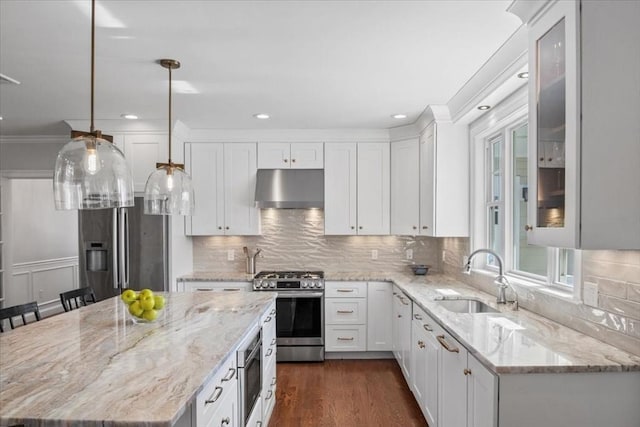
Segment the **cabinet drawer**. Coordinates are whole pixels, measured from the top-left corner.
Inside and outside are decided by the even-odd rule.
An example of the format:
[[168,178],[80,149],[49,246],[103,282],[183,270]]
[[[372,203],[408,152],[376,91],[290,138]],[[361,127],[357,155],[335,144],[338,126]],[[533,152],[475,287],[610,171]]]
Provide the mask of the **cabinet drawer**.
[[366,325],[361,325],[343,326],[331,325],[326,328],[325,346],[327,351],[366,351]]
[[325,282],[325,297],[330,298],[365,298],[367,294],[367,282]]
[[251,291],[251,282],[224,282],[196,281],[194,282],[184,282],[184,291],[188,292],[195,291],[216,291],[220,292],[225,291],[233,292],[240,291]]
[[366,299],[362,298],[325,298],[325,319],[326,324],[346,324],[350,325],[361,324],[366,324],[366,310],[367,308]]
[[[196,401],[196,418],[198,427],[212,425],[212,420],[216,414],[229,411],[222,409],[227,405],[229,401],[237,399],[237,370],[235,354],[234,353],[215,375],[213,378],[206,383],[203,389],[198,395]],[[223,413],[222,418],[228,416]]]

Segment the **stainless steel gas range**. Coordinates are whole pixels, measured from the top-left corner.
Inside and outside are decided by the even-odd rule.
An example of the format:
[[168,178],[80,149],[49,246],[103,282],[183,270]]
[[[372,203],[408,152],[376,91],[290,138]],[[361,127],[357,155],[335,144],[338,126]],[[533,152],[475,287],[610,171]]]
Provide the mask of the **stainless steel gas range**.
[[253,286],[254,291],[278,291],[276,302],[277,361],[324,361],[324,273],[316,271],[290,271],[286,272],[264,271],[259,273],[254,277]]

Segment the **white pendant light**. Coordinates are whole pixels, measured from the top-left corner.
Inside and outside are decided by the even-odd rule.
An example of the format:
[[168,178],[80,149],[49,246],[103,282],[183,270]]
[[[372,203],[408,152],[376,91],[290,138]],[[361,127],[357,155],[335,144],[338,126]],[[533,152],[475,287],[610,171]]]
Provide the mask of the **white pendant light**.
[[168,145],[169,157],[167,163],[156,163],[157,168],[149,177],[145,185],[144,200],[144,213],[159,215],[193,215],[194,207],[194,192],[191,177],[184,170],[184,164],[173,163],[171,159],[172,133],[171,125],[172,115],[172,70],[180,68],[180,63],[172,59],[160,59],[159,64],[169,70],[169,126]]
[[54,173],[54,200],[56,209],[60,210],[85,209],[100,209],[133,206],[134,202],[134,191],[132,174],[121,151],[112,142],[112,137],[102,133],[94,128],[94,94],[95,42],[95,0],[92,0],[91,21],[91,109],[90,132],[85,132],[72,130],[71,139],[59,152],[56,161]]

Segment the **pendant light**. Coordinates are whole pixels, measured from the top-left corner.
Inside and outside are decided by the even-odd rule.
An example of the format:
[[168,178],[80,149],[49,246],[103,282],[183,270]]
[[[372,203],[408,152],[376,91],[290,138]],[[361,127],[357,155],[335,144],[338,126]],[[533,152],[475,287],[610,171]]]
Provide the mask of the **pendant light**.
[[193,215],[194,205],[194,192],[191,177],[184,170],[184,164],[173,163],[171,159],[172,135],[172,70],[180,68],[180,64],[177,60],[169,59],[161,59],[159,62],[161,66],[169,70],[169,108],[168,147],[169,155],[167,163],[156,163],[156,169],[149,177],[146,183],[144,195],[144,213],[159,215]]
[[91,0],[91,98],[90,131],[86,132],[71,130],[71,139],[59,152],[56,161],[54,173],[54,200],[56,209],[60,210],[85,209],[100,209],[133,206],[134,202],[134,189],[132,175],[122,152],[112,143],[113,139],[110,135],[104,135],[94,128],[95,25],[95,0]]

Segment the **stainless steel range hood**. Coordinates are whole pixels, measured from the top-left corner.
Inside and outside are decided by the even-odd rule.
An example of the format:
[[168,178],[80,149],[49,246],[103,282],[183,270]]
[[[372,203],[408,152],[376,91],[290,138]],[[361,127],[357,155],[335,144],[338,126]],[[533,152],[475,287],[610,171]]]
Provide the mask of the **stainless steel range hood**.
[[284,209],[305,208],[324,208],[324,169],[258,169],[257,176],[255,199],[256,207],[261,208],[280,208]]

